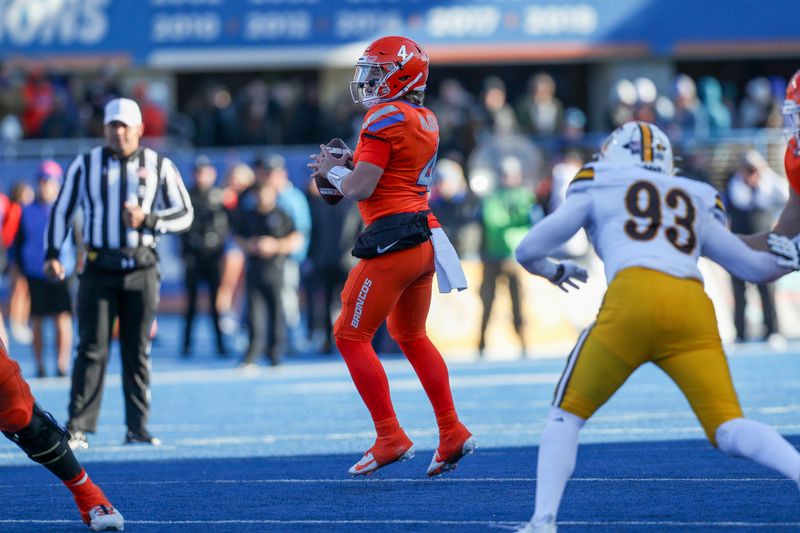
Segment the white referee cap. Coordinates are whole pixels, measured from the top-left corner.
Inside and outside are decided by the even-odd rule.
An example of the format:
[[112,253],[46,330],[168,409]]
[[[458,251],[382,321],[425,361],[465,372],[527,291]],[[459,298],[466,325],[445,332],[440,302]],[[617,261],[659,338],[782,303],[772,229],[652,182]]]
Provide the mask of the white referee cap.
[[134,126],[142,124],[142,117],[140,109],[137,103],[133,100],[126,98],[117,98],[108,102],[105,107],[104,120],[104,124],[108,124],[114,121],[118,121],[130,126]]

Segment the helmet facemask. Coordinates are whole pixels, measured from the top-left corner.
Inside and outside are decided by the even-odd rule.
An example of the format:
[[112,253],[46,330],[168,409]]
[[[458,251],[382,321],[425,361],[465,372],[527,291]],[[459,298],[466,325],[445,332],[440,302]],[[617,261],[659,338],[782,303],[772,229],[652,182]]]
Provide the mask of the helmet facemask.
[[800,146],[800,104],[794,100],[788,99],[784,102],[782,110],[785,120],[785,127],[784,132],[787,139],[795,138]]
[[389,94],[391,90],[386,80],[398,69],[397,65],[390,63],[371,63],[359,61],[356,66],[353,80],[350,84],[351,97],[355,103],[360,103],[368,107],[372,106],[383,101]]
[[794,138],[797,146],[800,146],[800,69],[790,79],[787,84],[785,98],[782,110],[785,120],[786,129],[784,131],[788,141]]

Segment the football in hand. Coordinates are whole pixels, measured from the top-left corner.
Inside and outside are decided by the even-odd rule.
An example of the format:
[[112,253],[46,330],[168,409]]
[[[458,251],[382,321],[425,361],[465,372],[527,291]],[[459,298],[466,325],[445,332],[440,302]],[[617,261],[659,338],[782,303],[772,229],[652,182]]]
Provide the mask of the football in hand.
[[[344,198],[340,191],[335,188],[324,176],[316,175],[315,180],[317,188],[323,200],[330,205],[334,205]],[[341,157],[346,153],[351,154],[346,166],[352,169],[352,153],[343,140],[339,138],[335,138],[325,145],[330,148],[330,153],[337,158]]]

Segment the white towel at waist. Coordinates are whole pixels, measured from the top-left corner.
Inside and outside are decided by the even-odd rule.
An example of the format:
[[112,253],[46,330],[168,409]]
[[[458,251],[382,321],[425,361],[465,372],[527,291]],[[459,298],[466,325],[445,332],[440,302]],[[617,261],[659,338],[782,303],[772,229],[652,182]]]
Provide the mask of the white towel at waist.
[[432,235],[431,240],[433,245],[434,253],[435,268],[439,290],[440,293],[448,293],[455,289],[461,291],[467,288],[467,281],[458,256],[455,250],[442,228],[431,228]]

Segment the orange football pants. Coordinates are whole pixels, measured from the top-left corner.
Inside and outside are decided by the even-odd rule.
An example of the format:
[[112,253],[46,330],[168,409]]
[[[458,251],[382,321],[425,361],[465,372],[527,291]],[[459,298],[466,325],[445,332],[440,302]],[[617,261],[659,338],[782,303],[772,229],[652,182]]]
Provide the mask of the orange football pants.
[[431,300],[432,282],[435,269],[432,243],[428,241],[415,247],[360,261],[350,273],[341,295],[342,309],[334,327],[334,337],[355,341],[370,342],[383,321],[387,319],[387,328],[392,338],[399,343],[426,336],[425,326]]
[[29,387],[22,377],[19,366],[15,361],[10,358],[5,346],[0,340],[0,431],[9,432],[16,432],[28,426],[31,420],[33,409],[34,400]]

